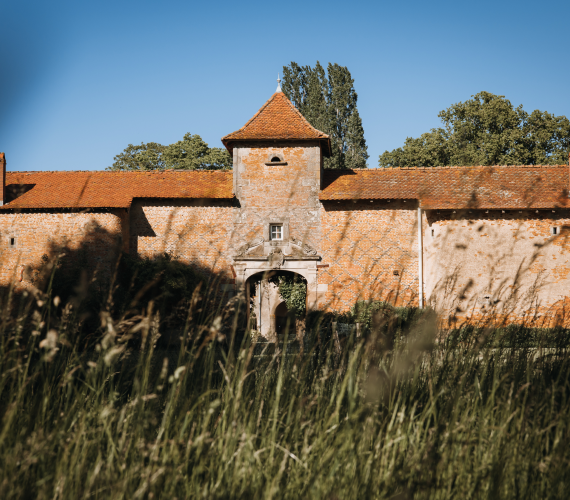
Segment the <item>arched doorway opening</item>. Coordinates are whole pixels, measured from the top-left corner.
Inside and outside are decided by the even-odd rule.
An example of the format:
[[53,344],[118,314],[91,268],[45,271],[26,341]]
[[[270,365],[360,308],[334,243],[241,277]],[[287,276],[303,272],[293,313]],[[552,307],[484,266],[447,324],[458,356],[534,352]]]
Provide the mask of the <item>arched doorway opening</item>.
[[297,318],[294,312],[290,311],[287,306],[287,302],[283,301],[276,307],[275,312],[275,331],[279,339],[287,333],[285,332],[290,333],[296,330],[297,322]]
[[284,334],[286,329],[289,328],[289,335],[302,336],[304,329],[304,320],[306,312],[307,298],[307,281],[303,276],[295,272],[280,270],[273,270],[254,274],[247,279],[246,286],[247,296],[249,303],[249,325],[253,333],[269,341],[277,341]]

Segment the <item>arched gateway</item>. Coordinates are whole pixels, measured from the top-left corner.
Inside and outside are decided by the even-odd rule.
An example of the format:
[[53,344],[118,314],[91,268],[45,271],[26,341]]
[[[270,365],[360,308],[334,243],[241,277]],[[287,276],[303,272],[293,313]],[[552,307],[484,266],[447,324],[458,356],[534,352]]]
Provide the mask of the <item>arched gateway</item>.
[[289,310],[283,296],[281,296],[279,283],[283,279],[289,279],[298,280],[303,288],[303,292],[306,294],[307,282],[301,275],[292,272],[279,270],[270,270],[253,274],[246,281],[246,302],[248,306],[249,318],[248,322],[251,328],[264,338],[273,341],[280,339],[286,332],[293,337],[302,337],[304,328],[304,318],[297,317],[294,311]]

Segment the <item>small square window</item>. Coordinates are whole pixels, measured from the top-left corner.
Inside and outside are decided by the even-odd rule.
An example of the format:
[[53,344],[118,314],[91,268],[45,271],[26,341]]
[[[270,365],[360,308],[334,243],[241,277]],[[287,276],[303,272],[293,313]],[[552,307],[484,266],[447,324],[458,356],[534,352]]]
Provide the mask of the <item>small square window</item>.
[[270,232],[271,240],[283,240],[283,226],[281,225],[271,225],[270,228]]

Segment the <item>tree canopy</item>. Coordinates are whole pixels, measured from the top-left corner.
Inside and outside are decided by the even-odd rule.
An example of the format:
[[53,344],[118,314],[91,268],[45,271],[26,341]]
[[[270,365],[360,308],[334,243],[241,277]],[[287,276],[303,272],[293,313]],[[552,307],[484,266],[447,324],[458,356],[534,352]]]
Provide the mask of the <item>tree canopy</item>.
[[106,170],[118,170],[141,171],[161,169],[190,170],[209,170],[214,169],[219,170],[232,168],[232,159],[227,150],[220,148],[210,148],[206,142],[198,135],[187,133],[182,140],[166,146],[153,142],[136,145],[129,144],[120,154],[114,157],[114,164]]
[[366,168],[368,156],[362,123],[357,107],[357,94],[354,88],[354,80],[346,67],[329,63],[326,72],[317,60],[315,67],[301,66],[294,62],[287,66],[283,66],[283,81],[282,90],[313,127],[329,135],[331,139],[332,150],[330,158],[325,158],[325,168]]
[[485,92],[480,92],[467,101],[455,104],[437,114],[442,121],[444,127],[433,129],[417,138],[408,137],[403,147],[384,152],[379,158],[379,167],[405,166],[498,165],[513,165],[566,164],[570,148],[570,120],[564,116],[556,116],[547,112],[536,110],[529,114],[520,105],[516,108],[503,96]]

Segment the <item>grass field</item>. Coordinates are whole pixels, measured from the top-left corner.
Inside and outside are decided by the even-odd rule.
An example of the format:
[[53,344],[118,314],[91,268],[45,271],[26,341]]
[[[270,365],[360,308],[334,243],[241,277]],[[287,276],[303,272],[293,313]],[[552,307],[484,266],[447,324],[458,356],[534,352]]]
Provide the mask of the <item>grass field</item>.
[[567,498],[570,485],[570,358],[567,348],[511,347],[508,335],[495,337],[491,348],[486,339],[492,331],[473,331],[456,342],[435,342],[438,332],[431,315],[420,315],[403,329],[374,328],[360,338],[346,337],[338,354],[324,328],[310,330],[304,349],[258,345],[216,317],[218,313],[189,317],[177,349],[159,347],[160,328],[150,306],[136,316],[115,318],[103,310],[99,335],[86,338],[78,333],[78,316],[56,299],[28,299],[11,311],[4,302],[0,350],[0,498],[58,499],[101,498],[317,498],[329,499],[374,498]]

